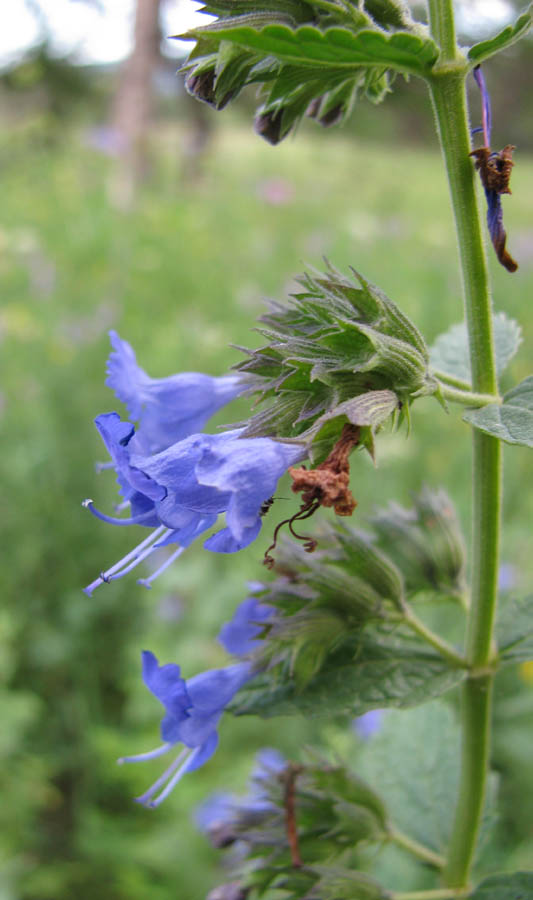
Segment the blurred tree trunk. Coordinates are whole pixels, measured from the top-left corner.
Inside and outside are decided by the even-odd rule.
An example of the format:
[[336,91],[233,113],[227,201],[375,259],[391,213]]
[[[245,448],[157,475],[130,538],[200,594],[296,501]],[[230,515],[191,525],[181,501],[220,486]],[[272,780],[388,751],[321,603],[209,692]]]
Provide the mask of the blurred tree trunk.
[[117,199],[127,207],[133,198],[137,187],[146,177],[149,169],[148,156],[148,137],[153,107],[153,74],[160,57],[159,0],[137,0],[134,36],[134,46],[131,54],[123,66],[113,108],[111,124],[121,151],[121,165],[117,172]]

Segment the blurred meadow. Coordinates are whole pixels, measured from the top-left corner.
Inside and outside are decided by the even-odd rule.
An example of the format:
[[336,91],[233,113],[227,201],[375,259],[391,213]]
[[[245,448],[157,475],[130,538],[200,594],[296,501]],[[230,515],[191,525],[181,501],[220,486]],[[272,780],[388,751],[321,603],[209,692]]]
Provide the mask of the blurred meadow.
[[[380,286],[415,321],[429,342],[463,315],[453,225],[428,102],[417,85],[409,101],[403,85],[382,124],[376,124],[382,110],[366,107],[345,130],[319,133],[313,124],[274,149],[253,134],[247,105],[221,114],[195,107],[182,93],[163,103],[150,137],[150,173],[132,202],[122,202],[119,159],[98,150],[95,126],[104,118],[109,88],[99,89],[53,120],[51,111],[29,101],[23,112],[5,84],[0,95],[2,204],[0,210],[1,370],[3,606],[0,615],[0,758],[0,900],[142,900],[200,900],[221,877],[219,857],[194,827],[192,809],[212,790],[242,790],[255,750],[272,743],[294,757],[304,743],[326,739],[353,757],[358,738],[340,736],[343,723],[225,718],[219,752],[204,769],[187,777],[157,812],[131,802],[159,774],[158,764],[117,768],[116,759],[157,745],[160,707],[140,682],[140,650],[151,649],[164,661],[179,662],[185,676],[226,663],[215,634],[246,595],[246,581],[266,577],[260,562],[276,522],[294,507],[288,484],[281,485],[258,542],[236,556],[216,556],[195,545],[147,591],[135,584],[135,574],[85,596],[80,589],[129,550],[144,534],[95,521],[80,504],[86,496],[110,511],[116,495],[112,473],[94,471],[104,452],[91,420],[100,412],[122,409],[104,382],[110,327],[133,344],[140,364],[154,377],[192,369],[221,375],[242,357],[231,345],[257,346],[261,338],[251,330],[268,297],[284,300],[304,266],[322,267],[324,256],[346,274],[351,265]],[[376,469],[361,453],[352,465],[356,524],[362,527],[375,508],[394,499],[406,505],[423,484],[448,489],[467,531],[469,516],[469,432],[455,407],[446,415],[433,399],[416,403],[409,442],[404,431],[380,436]],[[524,867],[533,856],[533,775],[530,764],[533,729],[533,669],[527,665],[499,680],[495,756],[503,805],[498,844],[485,851],[493,868]],[[531,373],[533,323],[529,312],[533,281],[533,142],[522,117],[512,196],[504,199],[505,224],[520,271],[511,277],[490,254],[495,306],[521,321],[525,341],[505,377],[504,388]],[[531,466],[528,450],[507,447],[501,590],[521,597],[528,591],[533,577]],[[218,416],[215,425],[246,416],[243,401]],[[501,133],[495,114],[495,142],[515,141],[510,125]],[[200,151],[191,138],[199,128],[206,142]]]

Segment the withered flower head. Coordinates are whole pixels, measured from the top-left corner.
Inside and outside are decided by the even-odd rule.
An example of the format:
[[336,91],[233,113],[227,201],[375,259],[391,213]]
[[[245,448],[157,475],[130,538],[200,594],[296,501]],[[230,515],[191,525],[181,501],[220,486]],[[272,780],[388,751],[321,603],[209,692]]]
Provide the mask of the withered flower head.
[[482,101],[482,130],[484,141],[484,146],[472,151],[470,155],[475,156],[475,165],[480,174],[487,200],[487,221],[490,235],[498,260],[510,272],[517,271],[518,265],[506,249],[506,234],[503,224],[503,214],[501,202],[501,194],[511,194],[509,184],[511,172],[513,165],[512,154],[515,146],[508,144],[499,152],[491,151],[490,147],[492,119],[491,114],[490,99],[481,68],[477,66],[474,70],[474,77],[481,93]]

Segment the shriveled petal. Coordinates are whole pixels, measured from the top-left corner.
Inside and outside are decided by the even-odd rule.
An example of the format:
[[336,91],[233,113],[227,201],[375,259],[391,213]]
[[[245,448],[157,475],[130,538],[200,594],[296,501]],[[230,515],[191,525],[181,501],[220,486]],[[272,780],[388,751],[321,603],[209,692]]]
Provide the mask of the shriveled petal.
[[[149,651],[142,651],[142,675],[144,683],[163,705],[167,712],[166,718],[171,718],[178,723],[188,716],[186,710],[192,706],[192,701],[188,693],[185,680],[181,677],[180,666],[171,663],[160,666],[155,655]],[[169,737],[164,737],[164,741],[169,741]]]
[[219,632],[218,640],[228,652],[237,656],[245,656],[253,652],[260,644],[258,637],[263,629],[262,623],[268,620],[275,611],[274,607],[268,604],[262,603],[255,597],[249,597],[242,602],[237,609],[231,621],[224,624]]
[[490,148],[491,140],[491,129],[492,125],[490,96],[487,88],[483,73],[479,65],[473,69],[473,75],[480,90],[482,101],[482,110],[483,132],[485,146]]

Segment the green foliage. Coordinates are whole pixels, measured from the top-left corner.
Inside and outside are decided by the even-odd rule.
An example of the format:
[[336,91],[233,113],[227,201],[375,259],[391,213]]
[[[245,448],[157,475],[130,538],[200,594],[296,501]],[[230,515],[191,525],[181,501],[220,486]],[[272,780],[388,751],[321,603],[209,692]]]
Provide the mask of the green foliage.
[[500,32],[492,38],[485,40],[474,45],[468,50],[468,59],[473,65],[477,65],[496,54],[506,49],[518,41],[530,30],[533,19],[532,12],[533,6],[530,5],[526,11],[519,17],[513,25],[508,25]]
[[516,444],[528,447],[533,447],[533,376],[528,376],[519,384],[506,393],[501,404],[489,404],[482,408],[465,412],[463,416],[464,420],[483,432],[510,444]]
[[533,659],[533,595],[521,600],[508,601],[500,614],[497,629],[497,640],[501,663],[512,663],[527,662]]
[[391,710],[384,717],[380,730],[363,749],[357,764],[357,772],[372,785],[377,786],[386,801],[388,813],[394,825],[413,838],[436,851],[446,851],[452,827],[453,809],[449,801],[456,794],[459,778],[459,761],[460,732],[456,714],[449,705],[440,700],[410,710],[399,712]]
[[263,100],[256,119],[256,131],[270,142],[277,144],[307,115],[326,127],[343,121],[350,115],[358,95],[366,95],[371,102],[378,103],[386,96],[397,71],[422,75],[429,71],[438,56],[438,49],[432,40],[419,34],[410,17],[407,5],[395,0],[375,0],[361,8],[328,0],[263,0],[251,14],[242,0],[215,0],[203,6],[203,11],[218,16],[216,21],[179,37],[198,41],[183,69],[188,74],[187,87],[192,94],[220,110],[248,84],[263,85]]
[[303,291],[291,295],[291,305],[287,307],[272,303],[272,311],[260,319],[264,326],[259,330],[268,343],[257,350],[249,351],[249,359],[236,368],[252,376],[251,388],[260,394],[260,401],[271,401],[267,409],[252,416],[244,433],[249,436],[265,435],[302,440],[312,444],[311,453],[314,462],[319,462],[326,457],[338,439],[345,423],[361,426],[361,443],[373,452],[374,432],[395,409],[404,411],[416,397],[437,392],[437,384],[428,371],[428,352],[420,333],[405,315],[377,288],[358,275],[359,285],[331,268],[324,274],[307,274],[298,279]]
[[533,896],[533,872],[527,872],[523,871],[508,875],[498,875],[492,876],[484,880],[474,891],[470,896],[470,900],[530,900]]
[[386,900],[390,895],[383,890],[374,880],[364,873],[351,870],[345,868],[328,866],[315,867],[321,877],[315,888],[316,897],[322,900]]
[[323,527],[317,536],[318,549],[310,554],[295,542],[286,542],[275,550],[278,579],[262,588],[260,600],[276,609],[263,628],[264,646],[257,651],[258,665],[270,671],[254,681],[239,694],[235,709],[238,713],[285,714],[298,709],[308,715],[361,714],[376,707],[409,707],[445,692],[462,681],[463,674],[412,637],[405,601],[421,592],[432,592],[434,597],[460,595],[464,590],[464,545],[452,504],[444,492],[432,493],[426,489],[416,498],[414,507],[408,510],[395,505],[374,515],[374,536],[347,526]]
[[319,673],[301,689],[291,676],[290,672],[280,673],[278,679],[258,677],[240,693],[234,709],[237,714],[252,714],[266,716],[287,715],[299,712],[307,716],[361,715],[370,710],[387,707],[406,708],[420,704],[447,692],[461,683],[465,676],[464,670],[452,668],[444,659],[408,637],[367,628],[360,634],[346,638],[341,647],[329,654]]
[[[326,252],[346,269],[354,257],[397,298],[429,337],[445,329],[450,318],[449,297],[460,289],[452,270],[456,249],[449,222],[434,217],[447,189],[432,151],[397,146],[392,150],[336,138],[328,143],[329,165],[324,166],[324,145],[301,135],[298,144],[288,142],[275,154],[233,123],[217,136],[217,157],[206,156],[200,185],[184,184],[176,204],[177,163],[173,145],[156,143],[156,183],[139,194],[137,214],[122,215],[108,201],[109,163],[84,149],[78,137],[65,132],[53,153],[40,153],[34,145],[3,143],[4,180],[2,238],[4,431],[2,466],[4,491],[3,544],[8,562],[3,571],[9,630],[3,633],[1,673],[5,680],[1,840],[7,896],[21,898],[133,900],[140,898],[198,900],[208,892],[217,860],[189,823],[189,810],[215,788],[241,789],[252,751],[272,741],[273,723],[242,718],[228,724],[216,758],[196,776],[185,780],[157,814],[139,809],[130,799],[146,785],[146,772],[114,766],[117,755],[148,749],[158,739],[154,708],[139,680],[138,653],[145,645],[180,663],[187,675],[225,660],[212,641],[221,622],[229,616],[268,539],[265,519],[263,544],[229,561],[192,548],[149,594],[124,583],[111,584],[89,602],[77,589],[131,546],[127,535],[99,527],[72,503],[90,493],[104,500],[108,475],[93,476],[93,462],[102,453],[90,423],[95,413],[115,407],[102,379],[108,346],[105,330],[112,324],[135,346],[147,369],[155,375],[196,368],[218,374],[236,360],[227,343],[245,341],[264,292],[277,295],[299,259]],[[384,434],[377,477],[365,459],[355,481],[361,516],[399,491],[403,505],[418,488],[422,465],[428,481],[439,484],[448,475],[451,491],[466,522],[469,470],[461,438],[464,427],[450,415],[436,437],[441,414],[437,404],[419,404],[409,445],[400,434]],[[508,753],[501,768],[507,802],[505,828],[489,866],[527,868],[531,859],[530,819],[531,686],[509,665],[498,677],[515,676],[507,706],[520,694],[524,709],[520,731],[501,718],[497,724],[497,745]],[[531,474],[528,450],[519,448],[505,481],[513,514],[503,537],[504,560],[514,565],[520,590],[533,575],[530,545],[531,500],[523,488]],[[297,716],[276,723],[276,743],[293,756],[312,736],[312,724]],[[528,229],[533,171],[526,158],[520,165],[525,190],[512,197],[516,227]],[[507,301],[514,317],[529,309],[529,281],[523,278]],[[289,196],[281,210],[264,199],[273,178],[285,185]],[[357,173],[357,207],[347,200],[346,183]],[[506,291],[505,273],[495,272],[496,294]],[[415,170],[417,179],[398,181],[398,168]],[[169,628],[169,617],[182,615],[178,629]],[[156,324],[147,335],[146,308]],[[516,380],[528,373],[518,359]],[[354,759],[359,751],[354,738],[349,750]]]
[[[466,323],[455,324],[443,334],[439,335],[429,350],[431,367],[438,372],[466,383],[468,386],[471,382],[471,371]],[[504,312],[494,313],[493,319],[494,337],[497,375],[501,375],[515,355],[522,341],[522,329],[515,320],[510,318]]]
[[[379,845],[386,838],[387,815],[380,797],[359,777],[340,764],[331,765],[312,757],[309,761],[296,765],[290,763],[283,769],[264,773],[260,782],[260,801],[254,800],[254,795],[241,803],[236,799],[229,833],[231,844],[238,840],[247,843],[253,864],[243,876],[247,886],[255,889],[254,896],[261,896],[270,889],[282,889],[291,897],[323,897],[327,885],[329,890],[342,873],[343,879],[352,878],[352,871],[342,869],[341,860],[354,859],[354,849],[369,844]],[[287,828],[296,828],[298,853],[304,863],[302,868],[294,864]],[[371,884],[370,878],[355,871],[353,884]],[[292,825],[287,824],[287,816],[295,816]]]

